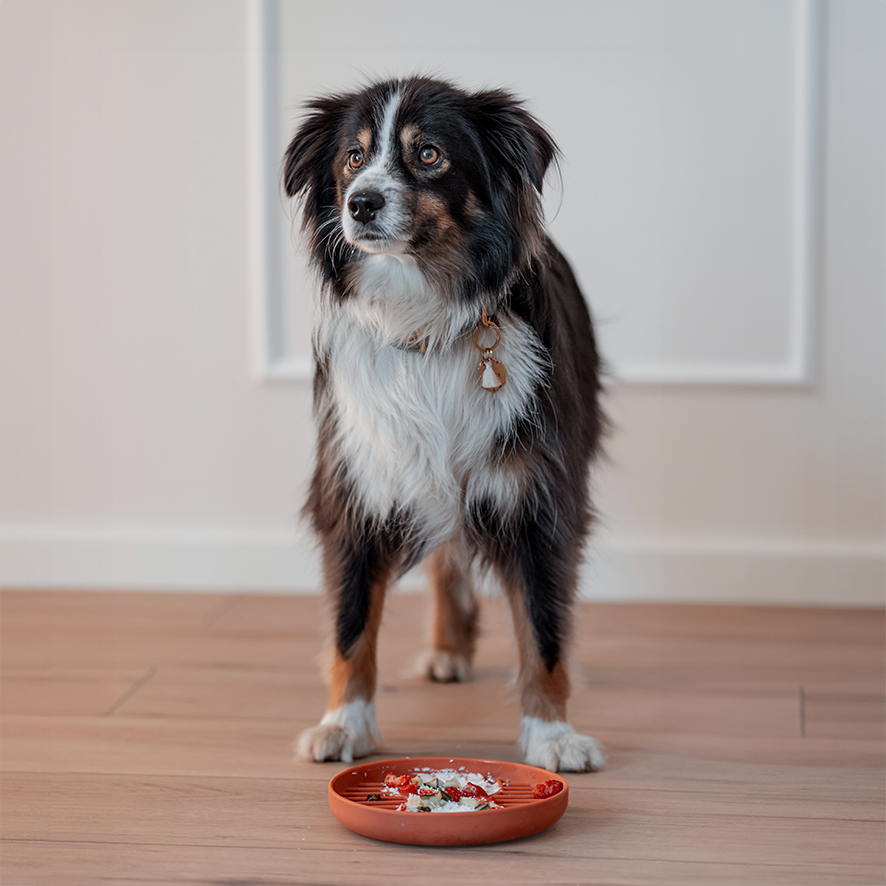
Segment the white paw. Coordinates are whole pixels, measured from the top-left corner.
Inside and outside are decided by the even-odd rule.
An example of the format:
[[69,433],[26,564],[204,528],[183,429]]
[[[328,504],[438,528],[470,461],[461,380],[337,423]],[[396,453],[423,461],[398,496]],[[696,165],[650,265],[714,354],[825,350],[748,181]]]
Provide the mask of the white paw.
[[358,700],[344,705],[332,711],[327,712],[317,726],[304,730],[298,737],[295,747],[296,756],[306,760],[351,762],[372,752],[381,739],[374,715],[373,703]]
[[447,651],[439,650],[429,650],[418,659],[418,673],[423,676],[435,682],[447,683],[452,682],[464,682],[470,678],[470,663],[466,658]]
[[543,721],[534,717],[522,717],[521,722],[521,733],[518,745],[526,763],[553,771],[587,772],[599,770],[605,766],[605,756],[599,743],[594,738],[576,733],[571,725],[564,721]]

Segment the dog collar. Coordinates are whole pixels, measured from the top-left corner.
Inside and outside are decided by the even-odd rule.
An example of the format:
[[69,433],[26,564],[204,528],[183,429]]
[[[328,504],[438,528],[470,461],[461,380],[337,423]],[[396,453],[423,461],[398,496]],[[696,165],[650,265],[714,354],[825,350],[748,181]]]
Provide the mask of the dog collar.
[[[480,387],[491,393],[497,393],[506,383],[506,371],[504,365],[499,361],[493,358],[493,352],[501,340],[501,328],[489,318],[484,307],[481,320],[473,329],[472,340],[475,347],[482,353],[483,357],[478,368],[478,378]],[[425,354],[427,350],[427,341],[420,327],[408,338],[403,341],[391,343],[398,349],[404,351]],[[478,333],[485,330],[493,331],[496,337],[494,342],[490,345],[481,345],[478,339]]]

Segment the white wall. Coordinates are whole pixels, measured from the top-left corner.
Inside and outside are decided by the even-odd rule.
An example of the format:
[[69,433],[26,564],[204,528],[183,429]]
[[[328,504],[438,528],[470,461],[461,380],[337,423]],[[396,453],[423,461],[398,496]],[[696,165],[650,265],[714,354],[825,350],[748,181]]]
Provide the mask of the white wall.
[[[0,584],[7,586],[210,588],[313,590],[317,582],[310,545],[295,520],[311,459],[310,392],[306,382],[259,383],[254,376],[247,35],[245,3],[215,0],[0,2]],[[602,597],[882,604],[884,587],[885,303],[884,293],[884,5],[860,0],[833,0],[825,8],[824,126],[821,146],[823,217],[813,383],[803,386],[614,384],[608,398],[617,429],[597,481],[603,524],[586,571],[584,592]]]

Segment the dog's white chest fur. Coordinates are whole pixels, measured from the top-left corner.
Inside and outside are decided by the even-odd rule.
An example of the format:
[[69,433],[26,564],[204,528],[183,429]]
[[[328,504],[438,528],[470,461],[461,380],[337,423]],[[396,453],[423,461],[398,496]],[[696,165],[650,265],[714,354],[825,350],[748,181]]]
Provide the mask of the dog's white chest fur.
[[[507,367],[507,384],[495,394],[480,387],[479,372],[482,356],[473,343],[471,333],[479,318],[476,306],[460,307],[448,304],[429,288],[417,268],[392,256],[380,256],[366,265],[359,294],[340,305],[327,305],[317,335],[319,351],[328,358],[330,391],[337,418],[336,441],[365,509],[381,518],[398,509],[411,512],[428,547],[441,542],[457,533],[467,503],[485,498],[506,512],[519,503],[519,478],[491,460],[495,443],[522,416],[538,421],[534,403],[548,359],[533,330],[519,319],[501,319],[501,339],[494,356]],[[420,328],[429,345],[425,354],[396,346]]]

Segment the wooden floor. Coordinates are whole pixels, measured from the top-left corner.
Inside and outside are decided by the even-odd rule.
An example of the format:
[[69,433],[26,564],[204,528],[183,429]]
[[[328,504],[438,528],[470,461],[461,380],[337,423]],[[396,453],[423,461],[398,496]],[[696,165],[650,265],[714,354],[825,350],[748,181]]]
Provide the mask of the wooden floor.
[[[353,834],[333,819],[326,801],[327,780],[344,766],[293,761],[292,738],[322,714],[326,693],[317,675],[321,605],[315,597],[7,592],[0,599],[2,633],[1,882],[4,886],[111,884],[282,886],[286,884],[478,883],[491,884],[775,884],[883,886],[884,859],[884,613],[876,611],[586,604],[581,608],[571,717],[575,725],[606,743],[610,761],[607,771],[570,776],[570,806],[560,823],[536,837],[485,847],[438,849],[385,844]],[[400,595],[389,600],[383,634],[378,716],[386,741],[382,756],[457,755],[514,760],[519,711],[507,686],[514,657],[508,623],[497,600],[483,603],[484,633],[473,683],[431,686],[408,675],[409,661],[424,646],[426,600]]]

